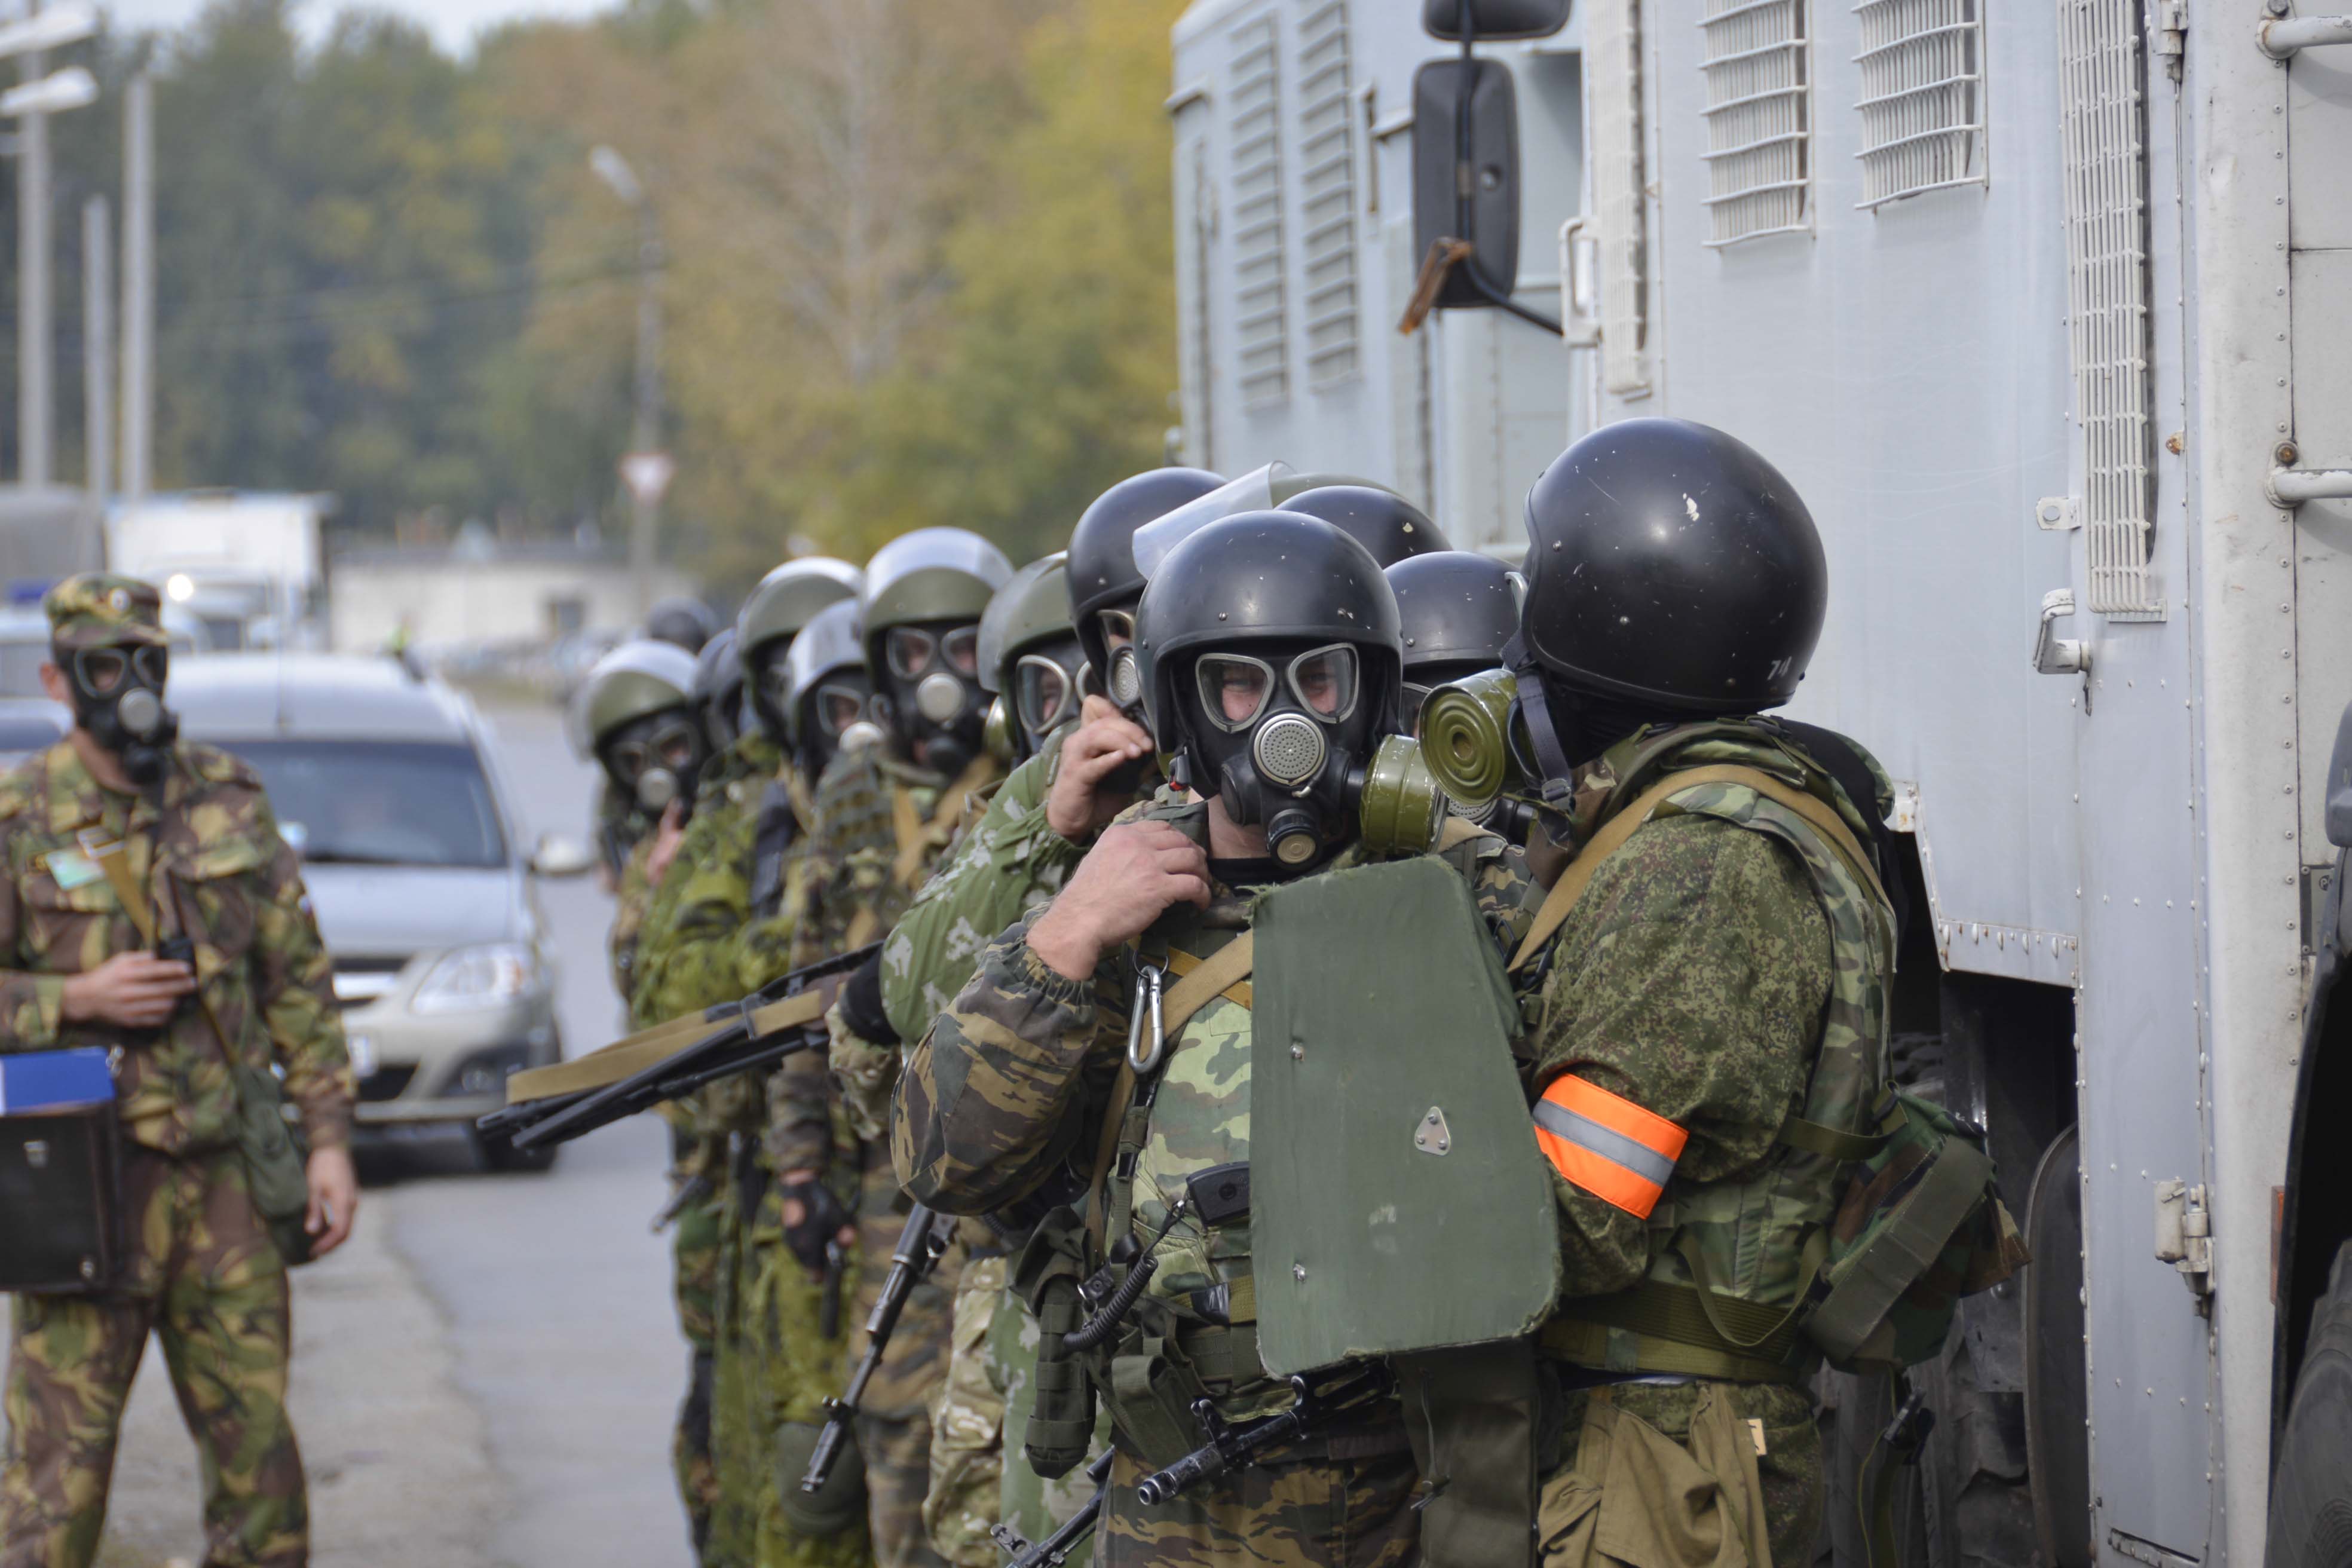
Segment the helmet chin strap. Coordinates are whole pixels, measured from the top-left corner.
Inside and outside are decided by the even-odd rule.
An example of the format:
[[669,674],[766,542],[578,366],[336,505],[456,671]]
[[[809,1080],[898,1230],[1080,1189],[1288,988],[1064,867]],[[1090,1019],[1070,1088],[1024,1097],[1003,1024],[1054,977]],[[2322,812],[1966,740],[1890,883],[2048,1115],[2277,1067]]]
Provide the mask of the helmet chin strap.
[[1538,784],[1545,804],[1565,813],[1570,809],[1574,768],[1556,724],[1539,669],[1526,646],[1523,633],[1515,633],[1502,650],[1503,664],[1514,677],[1518,705],[1543,775]]

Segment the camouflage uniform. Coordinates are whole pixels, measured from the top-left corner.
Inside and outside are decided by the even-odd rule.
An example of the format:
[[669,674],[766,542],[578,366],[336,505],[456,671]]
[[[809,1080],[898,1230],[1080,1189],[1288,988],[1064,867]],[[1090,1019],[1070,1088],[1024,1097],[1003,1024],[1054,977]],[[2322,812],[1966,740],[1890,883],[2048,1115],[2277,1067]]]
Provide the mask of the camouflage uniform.
[[[710,1185],[709,1195],[679,1214],[675,1255],[682,1303],[690,1289],[698,1311],[688,1332],[698,1369],[676,1444],[682,1493],[708,1511],[699,1539],[701,1561],[714,1568],[746,1568],[752,1560],[758,1499],[770,1481],[766,1453],[773,1435],[753,1436],[756,1381],[748,1363],[741,1308],[749,1281],[746,1203],[756,1204],[761,1180],[744,1184],[749,1164],[733,1157],[733,1147],[758,1135],[763,1110],[756,1079],[738,1077],[711,1086],[677,1105],[695,1169]],[[734,942],[749,913],[752,840],[763,792],[782,764],[782,750],[762,731],[753,731],[707,764],[672,868],[655,892],[637,946],[635,1021],[642,1027],[741,996]]]
[[[977,975],[935,1023],[908,1062],[893,1131],[897,1157],[917,1198],[960,1211],[986,1212],[1024,1195],[1076,1159],[1092,1161],[1123,1053],[1134,948],[1107,954],[1091,982],[1074,982],[1049,969],[1027,946],[1025,919],[985,947]],[[1124,1421],[1096,1560],[1101,1565],[1223,1560],[1381,1568],[1414,1560],[1418,1536],[1410,1503],[1418,1479],[1394,1407],[1314,1437],[1256,1467],[1200,1486],[1155,1509],[1139,1503],[1133,1489],[1148,1469]],[[1129,1226],[1147,1244],[1167,1217],[1167,1200],[1194,1172],[1249,1157],[1247,1100],[1253,1015],[1237,987],[1207,1003],[1169,1039],[1136,1166]],[[1148,1334],[1162,1348],[1151,1362],[1188,1364],[1230,1421],[1253,1418],[1289,1405],[1287,1387],[1263,1373],[1249,1328],[1206,1323],[1192,1307],[1193,1291],[1249,1279],[1246,1221],[1210,1231],[1189,1216],[1177,1223],[1159,1249],[1162,1263],[1120,1337],[1120,1362]],[[1482,835],[1447,855],[1470,881],[1489,932],[1505,952],[1528,926],[1534,890],[1518,855]],[[1217,883],[1206,914],[1180,904],[1162,918],[1151,939],[1205,960],[1248,924],[1246,891]],[[1168,791],[1128,815],[1169,822],[1205,846],[1206,805]],[[1331,862],[1331,873],[1362,862],[1352,847]]]
[[[184,1415],[199,1444],[209,1565],[299,1564],[308,1559],[308,1513],[302,1466],[284,1403],[290,1343],[286,1267],[254,1208],[231,1133],[238,1099],[215,1018],[247,1068],[276,1063],[313,1149],[346,1143],[354,1092],[328,965],[292,850],[283,843],[257,777],[242,763],[208,746],[178,744],[160,788],[132,798],[101,787],[66,741],[0,776],[0,1051],[118,1048],[117,1092],[126,1143],[127,1277],[105,1295],[16,1297],[5,1399],[9,1444],[0,1482],[0,1564],[7,1568],[81,1568],[94,1558],[101,1532],[121,1414],[149,1333],[159,1334]],[[121,840],[130,872],[148,892],[162,932],[194,938],[204,1007],[190,999],[160,1031],[63,1020],[63,980],[142,944],[130,915],[75,837],[86,826]],[[152,586],[80,576],[53,590],[50,614],[60,647],[161,639]]]
[[[1013,769],[895,927],[884,948],[880,995],[893,1030],[900,1039],[918,1039],[971,975],[988,937],[1057,891],[1084,852],[1052,830],[1044,807],[1066,730],[1049,737],[1043,750]],[[922,1511],[934,1549],[963,1568],[994,1568],[999,1556],[989,1531],[1000,1519],[1034,1541],[1061,1521],[1045,1509],[1042,1480],[1024,1462],[1004,1463],[1005,1396],[1014,1372],[999,1357],[1018,1348],[1023,1307],[1005,1292],[1006,1240],[969,1226],[975,1232],[954,1291],[948,1365],[930,1411],[929,1489]],[[872,1046],[845,1034],[836,1037],[834,1061],[870,1136],[885,1137],[887,1098],[898,1081],[900,1050]]]
[[[792,967],[801,967],[891,932],[954,835],[971,795],[993,781],[994,764],[984,760],[952,782],[867,747],[838,757],[819,785],[802,915],[794,934]],[[953,1309],[950,1287],[966,1255],[961,1237],[932,1276],[915,1288],[900,1317],[885,1363],[868,1385],[856,1428],[866,1467],[875,1553],[883,1568],[922,1568],[941,1562],[923,1532],[922,1508],[929,1488],[929,1395],[944,1377]],[[835,1074],[844,1083],[839,1098],[856,1140],[860,1266],[856,1296],[859,1329],[880,1293],[907,1209],[886,1142],[896,1047],[879,1048],[841,1029],[835,1037],[838,1068],[807,1058],[789,1064],[772,1081],[772,1147],[780,1170],[824,1169],[831,1161]]]
[[[1566,1298],[1605,1297],[1654,1277],[1688,1286],[1691,1273],[1672,1247],[1677,1230],[1712,1225],[1744,1239],[1710,1265],[1716,1288],[1777,1308],[1794,1301],[1798,1247],[1783,1244],[1784,1206],[1801,1202],[1807,1173],[1792,1173],[1769,1194],[1756,1181],[1780,1152],[1775,1137],[1791,1107],[1801,1104],[1826,1034],[1843,1030],[1870,1041],[1884,1015],[1884,984],[1871,944],[1886,940],[1874,905],[1826,892],[1832,852],[1797,815],[1744,785],[1716,783],[1677,792],[1604,863],[1547,948],[1529,1006],[1532,1092],[1570,1075],[1688,1131],[1657,1216],[1643,1218],[1554,1173]],[[1694,1420],[1712,1398],[1761,1439],[1755,1463],[1772,1559],[1786,1565],[1811,1558],[1822,1501],[1822,1452],[1809,1394],[1798,1382],[1685,1380],[1618,1384],[1607,1395],[1616,1408],[1694,1450]],[[1639,735],[1579,773],[1580,840],[1605,821],[1604,804],[1620,805],[1666,772],[1731,762],[1789,775],[1788,755],[1751,728],[1712,725],[1713,738],[1649,742],[1638,776],[1619,777],[1633,764]],[[1563,1462],[1547,1477],[1538,1521],[1544,1550],[1567,1550],[1595,1496],[1571,1471],[1590,1394],[1570,1393],[1556,1433]]]

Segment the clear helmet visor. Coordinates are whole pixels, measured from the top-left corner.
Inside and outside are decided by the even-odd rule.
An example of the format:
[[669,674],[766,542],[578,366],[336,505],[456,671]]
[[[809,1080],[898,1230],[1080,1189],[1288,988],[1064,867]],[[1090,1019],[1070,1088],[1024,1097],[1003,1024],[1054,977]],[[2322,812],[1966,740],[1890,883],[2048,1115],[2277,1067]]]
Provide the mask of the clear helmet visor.
[[1247,511],[1274,508],[1276,486],[1293,476],[1289,465],[1277,461],[1234,479],[1138,528],[1133,537],[1132,552],[1137,568],[1148,581],[1177,544],[1211,523]]

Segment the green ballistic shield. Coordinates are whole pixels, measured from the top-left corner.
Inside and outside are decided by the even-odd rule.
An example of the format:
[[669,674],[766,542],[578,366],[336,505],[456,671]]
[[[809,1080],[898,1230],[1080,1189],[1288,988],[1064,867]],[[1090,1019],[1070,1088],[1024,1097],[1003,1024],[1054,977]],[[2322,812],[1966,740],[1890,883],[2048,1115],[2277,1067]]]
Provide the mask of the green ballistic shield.
[[1509,1340],[1531,1332],[1548,1314],[1560,1274],[1551,1190],[1508,1046],[1517,1017],[1502,966],[1464,879],[1443,860],[1423,857],[1318,877],[1265,896],[1256,910],[1251,1082],[1253,1236],[1261,1359],[1268,1372],[1286,1376],[1354,1358]]

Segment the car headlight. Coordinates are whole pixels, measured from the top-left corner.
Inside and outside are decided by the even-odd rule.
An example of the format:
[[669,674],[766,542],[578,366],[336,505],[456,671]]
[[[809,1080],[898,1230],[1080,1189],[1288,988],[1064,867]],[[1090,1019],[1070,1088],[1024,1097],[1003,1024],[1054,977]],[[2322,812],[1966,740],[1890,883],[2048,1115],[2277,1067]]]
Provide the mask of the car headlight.
[[410,1004],[413,1012],[430,1014],[488,1008],[509,1003],[540,984],[540,963],[534,952],[523,943],[499,942],[455,949],[439,959],[419,985]]

